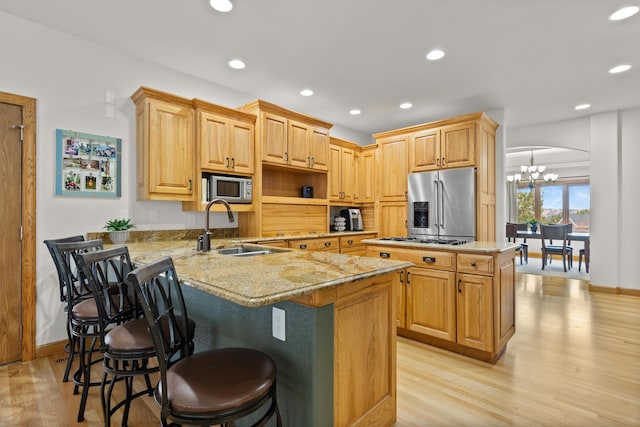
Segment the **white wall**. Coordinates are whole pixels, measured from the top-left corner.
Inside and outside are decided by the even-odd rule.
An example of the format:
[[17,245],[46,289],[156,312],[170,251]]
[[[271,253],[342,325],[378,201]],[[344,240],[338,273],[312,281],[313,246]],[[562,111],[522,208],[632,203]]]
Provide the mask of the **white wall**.
[[[139,229],[162,229],[199,228],[204,226],[204,213],[182,212],[180,202],[137,201],[135,191],[135,106],[129,97],[142,85],[189,98],[195,97],[230,107],[239,106],[255,99],[253,95],[240,93],[208,82],[166,69],[111,49],[0,12],[0,38],[4,60],[0,69],[0,91],[32,97],[37,100],[37,241],[101,230],[106,220],[115,217],[130,217]],[[121,138],[123,162],[122,173],[122,197],[115,199],[95,199],[55,196],[55,132],[57,128]],[[36,316],[36,346],[65,339],[65,316],[58,298],[57,281],[53,264],[44,244],[38,244],[36,268],[37,301]],[[116,92],[116,118],[110,119],[105,116],[105,94],[107,90]],[[211,213],[212,228],[230,227],[225,213]],[[360,143],[366,143],[368,137],[346,129],[336,128],[345,137],[355,137]]]
[[[640,108],[620,112],[620,171],[619,175],[620,189],[620,210],[619,214],[620,224],[618,231],[620,236],[618,269],[619,285],[626,288],[640,289],[638,253],[638,247],[640,243],[640,188],[638,176],[638,163],[640,159]],[[606,275],[606,265],[598,264],[599,268],[603,270],[602,275],[598,274],[598,278]],[[602,246],[606,247],[608,241],[604,239]]]

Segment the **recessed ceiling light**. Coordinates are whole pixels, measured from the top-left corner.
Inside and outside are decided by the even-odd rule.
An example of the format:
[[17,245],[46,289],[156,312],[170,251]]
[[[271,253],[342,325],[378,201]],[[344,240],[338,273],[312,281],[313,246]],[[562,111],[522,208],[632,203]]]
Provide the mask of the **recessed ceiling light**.
[[575,105],[575,110],[582,110],[590,108],[592,106],[589,104],[581,104],[576,106]]
[[400,104],[400,108],[403,109],[408,109],[412,108],[412,104],[410,102],[407,102]]
[[357,109],[353,109],[349,111],[349,114],[353,115],[357,115],[361,114],[361,110]]
[[612,14],[610,15],[609,19],[613,21],[617,21],[626,19],[636,14],[640,9],[638,6],[627,6],[629,7],[624,7],[618,10]]
[[232,68],[237,69],[243,69],[247,66],[246,65],[242,60],[238,59],[234,59],[230,61],[229,61],[228,65]]
[[433,61],[438,60],[444,57],[445,55],[445,53],[441,50],[437,50],[437,49],[429,52],[426,56],[427,59]]
[[609,70],[609,73],[613,74],[620,73],[627,71],[631,68],[631,65],[623,64],[625,65],[619,65],[614,67]]
[[305,97],[312,96],[314,92],[310,89],[304,89],[300,91],[300,95],[305,96]]
[[210,6],[214,9],[220,12],[229,12],[233,7],[231,1],[227,0],[210,0]]

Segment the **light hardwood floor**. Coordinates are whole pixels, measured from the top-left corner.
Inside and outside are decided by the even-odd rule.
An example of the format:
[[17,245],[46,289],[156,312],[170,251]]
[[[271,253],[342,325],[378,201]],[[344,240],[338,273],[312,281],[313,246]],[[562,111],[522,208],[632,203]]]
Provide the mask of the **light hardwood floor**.
[[[421,426],[640,426],[640,297],[589,293],[584,282],[547,277],[518,274],[517,279],[517,330],[502,358],[494,365],[482,362],[402,338],[398,338],[398,410],[396,427]],[[97,389],[91,389],[85,423],[75,423],[79,396],[72,396],[72,384],[60,382],[65,362],[55,357],[0,367],[0,426],[100,426],[102,422]],[[129,426],[158,426],[158,410],[152,398],[144,397],[134,402]],[[113,418],[113,425],[119,425],[119,414]]]

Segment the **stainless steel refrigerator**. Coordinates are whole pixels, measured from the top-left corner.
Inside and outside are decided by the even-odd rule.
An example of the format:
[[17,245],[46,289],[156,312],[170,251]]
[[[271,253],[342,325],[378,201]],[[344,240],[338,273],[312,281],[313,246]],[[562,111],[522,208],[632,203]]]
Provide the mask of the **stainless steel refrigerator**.
[[476,233],[475,212],[476,198],[475,194],[476,180],[476,168],[462,168],[439,171],[414,173],[408,176],[408,237],[431,239],[457,239],[471,241],[475,240]]

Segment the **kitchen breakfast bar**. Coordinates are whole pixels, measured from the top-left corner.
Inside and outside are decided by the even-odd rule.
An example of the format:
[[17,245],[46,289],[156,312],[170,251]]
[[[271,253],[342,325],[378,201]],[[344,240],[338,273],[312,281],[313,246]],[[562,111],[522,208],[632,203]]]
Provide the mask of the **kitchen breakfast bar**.
[[[282,250],[259,256],[231,256],[220,253],[215,249],[239,245],[238,240],[212,240],[211,252],[196,252],[194,240],[127,243],[132,259],[138,265],[167,256],[172,258],[181,281],[185,284],[184,290],[189,316],[196,321],[196,353],[210,348],[237,346],[256,348],[269,354],[277,364],[278,402],[285,426],[303,426],[392,425],[396,417],[396,293],[401,272],[412,266],[411,262],[385,260],[312,251]],[[284,340],[273,337],[272,318],[275,309],[284,310]]]

